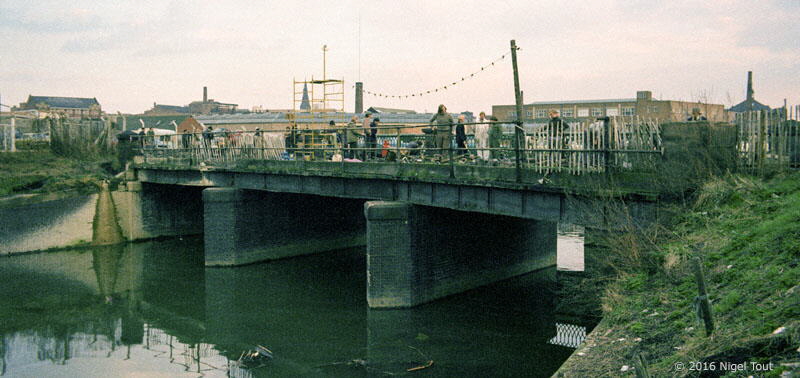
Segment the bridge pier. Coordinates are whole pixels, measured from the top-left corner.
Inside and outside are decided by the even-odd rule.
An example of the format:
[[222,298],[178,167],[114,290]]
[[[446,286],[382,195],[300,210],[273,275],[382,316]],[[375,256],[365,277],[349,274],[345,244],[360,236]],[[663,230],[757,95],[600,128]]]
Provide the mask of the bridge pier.
[[205,266],[232,266],[350,247],[364,244],[364,220],[361,212],[363,201],[348,199],[336,199],[317,196],[227,188],[210,188],[203,190],[205,255]]
[[398,202],[370,201],[365,204],[364,210],[367,221],[367,294],[369,308],[410,307],[487,284],[547,267],[555,267],[557,231],[555,222],[538,221],[504,216],[470,213]]
[[129,241],[140,240],[166,236],[176,236],[202,234],[203,230],[201,196],[201,188],[185,187],[129,181],[122,190],[112,192],[113,201],[116,209],[117,219],[124,237]]

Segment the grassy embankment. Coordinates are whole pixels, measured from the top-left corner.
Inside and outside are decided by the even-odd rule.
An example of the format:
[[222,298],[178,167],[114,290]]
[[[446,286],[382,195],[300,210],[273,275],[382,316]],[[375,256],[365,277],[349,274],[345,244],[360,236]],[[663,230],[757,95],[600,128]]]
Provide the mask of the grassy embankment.
[[[767,180],[741,175],[734,175],[708,180],[695,194],[693,202],[678,209],[668,227],[614,235],[605,241],[606,251],[597,263],[598,270],[606,272],[606,277],[596,278],[596,283],[607,279],[602,300],[603,321],[558,373],[567,376],[613,376],[641,374],[642,369],[636,361],[641,354],[650,376],[698,376],[701,372],[688,370],[698,361],[717,367],[711,376],[748,376],[779,376],[782,371],[800,370],[800,266],[800,173],[776,175]],[[715,329],[711,337],[706,337],[703,324],[698,319],[693,306],[698,290],[693,273],[693,260],[696,256],[700,258],[711,303]],[[736,372],[722,370],[722,362],[745,363],[748,370]],[[773,370],[761,372],[751,370],[751,362],[775,364]]]
[[67,191],[75,191],[79,193],[95,193],[98,189],[98,184],[101,180],[112,178],[113,174],[110,161],[106,159],[94,158],[72,158],[62,157],[51,153],[46,144],[42,145],[27,146],[26,143],[18,143],[19,152],[10,153],[0,153],[0,196],[29,193],[47,193]]

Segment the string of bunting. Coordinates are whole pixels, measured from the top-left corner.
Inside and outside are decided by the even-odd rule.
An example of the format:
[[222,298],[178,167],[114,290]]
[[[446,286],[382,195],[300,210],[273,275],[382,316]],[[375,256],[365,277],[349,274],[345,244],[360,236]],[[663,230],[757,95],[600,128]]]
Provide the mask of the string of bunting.
[[[450,87],[456,86],[459,83],[474,78],[474,77],[487,69],[492,68],[497,63],[505,59],[508,53],[502,55],[487,65],[480,67],[480,69],[467,75],[462,76],[459,80],[454,81],[449,84],[428,90],[415,93],[400,95],[391,95],[377,92],[365,91],[363,92],[369,95],[372,95],[376,97],[393,98],[421,97],[427,94],[437,93],[437,92],[446,90]],[[350,87],[354,89],[354,86]]]

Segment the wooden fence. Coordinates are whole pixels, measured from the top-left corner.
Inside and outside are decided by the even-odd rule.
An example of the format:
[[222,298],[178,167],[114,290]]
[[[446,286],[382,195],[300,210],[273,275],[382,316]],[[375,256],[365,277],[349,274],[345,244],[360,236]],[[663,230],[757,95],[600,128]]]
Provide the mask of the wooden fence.
[[637,117],[612,117],[607,119],[593,122],[573,122],[564,130],[548,123],[534,124],[532,132],[526,132],[525,154],[527,167],[540,172],[567,172],[573,174],[603,172],[609,169],[652,169],[661,151],[661,144],[659,124],[657,120]]
[[110,121],[102,120],[77,120],[61,118],[47,118],[36,121],[41,123],[40,127],[45,126],[50,132],[50,145],[53,153],[68,156],[99,156],[110,155],[114,153],[114,130]]
[[769,168],[800,167],[800,123],[798,117],[800,106],[788,106],[783,108],[761,111],[754,111],[737,114],[735,121],[738,131],[738,140],[737,147],[742,163],[746,169],[757,172]]
[[0,124],[0,152],[16,152],[16,130],[15,119],[12,118],[8,124]]

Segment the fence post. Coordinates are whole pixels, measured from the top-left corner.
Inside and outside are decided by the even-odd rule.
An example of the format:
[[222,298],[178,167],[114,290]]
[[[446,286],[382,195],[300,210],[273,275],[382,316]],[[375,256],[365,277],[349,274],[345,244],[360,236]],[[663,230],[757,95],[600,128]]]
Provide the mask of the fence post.
[[693,267],[695,279],[698,287],[698,296],[695,302],[699,317],[701,317],[704,323],[706,334],[706,336],[710,336],[713,332],[714,326],[711,309],[701,263],[700,258],[696,257],[693,260]]
[[16,138],[16,120],[15,116],[12,116],[11,121],[11,134],[9,140],[10,138],[10,152],[15,152],[16,150],[15,140]]
[[597,119],[603,121],[604,131],[604,139],[605,139],[603,147],[604,151],[604,173],[606,176],[610,173],[611,147],[611,136],[610,117],[606,116]]
[[766,138],[766,126],[768,113],[764,109],[759,112],[760,117],[759,118],[758,144],[757,147],[757,161],[756,166],[759,173],[763,172],[764,165],[765,161],[765,150],[764,145]]
[[449,138],[448,139],[448,151],[449,171],[449,175],[450,179],[455,177],[454,172],[454,160],[453,147],[452,142],[453,144],[453,139],[452,134],[448,134]]
[[516,115],[514,144],[515,152],[515,164],[516,182],[522,182],[521,162],[520,139],[524,137],[522,130],[522,115],[523,109],[522,98],[520,89],[516,50],[518,49],[514,40],[510,40],[512,60],[514,85],[515,89]]

